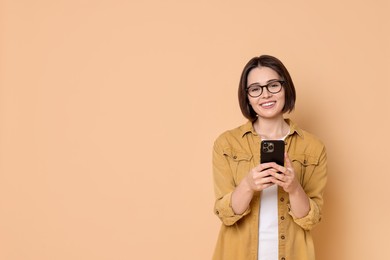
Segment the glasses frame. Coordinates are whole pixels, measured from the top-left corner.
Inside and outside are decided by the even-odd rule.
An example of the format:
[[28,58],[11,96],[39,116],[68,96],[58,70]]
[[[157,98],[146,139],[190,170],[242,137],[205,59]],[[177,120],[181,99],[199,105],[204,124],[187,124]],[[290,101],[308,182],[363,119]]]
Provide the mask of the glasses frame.
[[[284,80],[273,80],[273,81],[268,83],[268,84],[262,86],[262,85],[256,83],[252,84],[246,88],[246,91],[249,96],[254,98],[257,97],[261,96],[263,94],[264,88],[266,88],[268,92],[272,94],[276,94],[280,92],[283,89],[285,82]],[[256,86],[261,88],[261,90],[260,94],[256,96],[252,96],[249,92],[249,90],[253,85],[257,85]],[[269,88],[271,84],[276,83],[274,82],[278,82],[282,85],[281,86],[280,90],[279,90],[275,92],[270,90]]]

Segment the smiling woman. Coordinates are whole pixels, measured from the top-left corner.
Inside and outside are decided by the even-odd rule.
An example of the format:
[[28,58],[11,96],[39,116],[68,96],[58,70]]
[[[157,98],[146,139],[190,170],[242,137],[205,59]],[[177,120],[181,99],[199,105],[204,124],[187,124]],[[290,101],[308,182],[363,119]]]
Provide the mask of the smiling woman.
[[[323,202],[323,194],[327,177],[327,159],[324,145],[316,137],[301,129],[292,121],[284,118],[284,114],[293,111],[296,97],[294,84],[285,66],[275,57],[264,55],[250,60],[243,70],[238,91],[240,105],[243,115],[250,120],[244,125],[225,132],[215,141],[213,153],[213,172],[216,201],[215,212],[222,222],[222,224],[213,259],[233,260],[274,260],[280,259],[315,260],[314,248],[310,230],[320,221]],[[286,152],[283,165],[279,165],[274,162],[261,163],[260,144],[262,140],[284,140]]]
[[[317,260],[345,260],[390,259],[390,252],[387,248],[390,228],[385,200],[389,194],[390,175],[387,169],[390,126],[389,122],[390,70],[390,0],[272,1],[194,1],[56,0],[0,0],[0,260],[41,260],[182,259],[189,260],[210,259],[221,227],[221,220],[212,214],[214,202],[210,152],[215,138],[223,131],[250,122],[239,130],[227,133],[215,146],[216,209],[223,221],[216,257],[224,251],[227,259],[243,254],[254,255],[261,251],[256,240],[262,232],[256,224],[266,211],[275,214],[275,205],[282,206],[277,230],[289,245],[293,235],[299,242],[303,232],[307,235],[307,243],[311,243],[310,233],[313,237]],[[284,140],[291,146],[287,150],[296,176],[308,196],[315,201],[323,216],[320,225],[308,232],[286,213],[288,194],[283,191],[275,203],[274,186],[262,192],[256,191],[248,207],[252,211],[237,221],[234,214],[220,205],[260,161],[260,139],[253,126],[263,135],[267,135],[265,121],[259,120],[249,101],[265,102],[263,95],[270,95],[267,106],[280,93],[264,87],[271,78],[252,83],[262,89],[259,98],[247,92],[249,71],[257,67],[262,66],[276,71],[286,97],[284,114],[304,129],[316,134],[326,145],[328,156],[328,180],[324,197],[324,208],[320,204],[321,198],[311,185],[311,170],[315,177],[322,162],[314,145],[293,147],[296,140],[310,139],[305,132],[294,129],[290,122],[291,134]],[[292,114],[287,114],[294,100],[288,75],[275,59],[255,58],[246,68],[240,90],[245,118],[237,104],[237,86],[243,67],[259,50],[263,53],[272,53],[281,58],[294,80],[298,97]],[[283,248],[281,242],[278,246],[280,257],[300,259],[296,248]],[[261,107],[257,102],[255,108],[264,112],[274,110]],[[304,245],[299,250],[309,251],[310,245]],[[375,250],[366,243],[375,240]]]

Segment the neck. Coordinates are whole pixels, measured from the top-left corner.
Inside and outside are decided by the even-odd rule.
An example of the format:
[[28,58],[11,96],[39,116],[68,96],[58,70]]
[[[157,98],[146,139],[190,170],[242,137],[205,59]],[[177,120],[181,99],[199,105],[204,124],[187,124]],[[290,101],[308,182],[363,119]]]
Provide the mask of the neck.
[[255,131],[259,134],[262,139],[281,139],[286,136],[289,132],[289,126],[285,121],[282,115],[281,117],[269,119],[265,118],[261,118],[259,117],[253,124]]

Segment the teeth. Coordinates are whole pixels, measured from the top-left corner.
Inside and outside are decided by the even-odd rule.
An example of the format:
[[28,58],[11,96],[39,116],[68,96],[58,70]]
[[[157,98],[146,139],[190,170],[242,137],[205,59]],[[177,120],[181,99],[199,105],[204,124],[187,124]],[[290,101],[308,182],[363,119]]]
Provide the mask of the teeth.
[[270,106],[274,104],[276,102],[268,102],[261,105],[262,106]]

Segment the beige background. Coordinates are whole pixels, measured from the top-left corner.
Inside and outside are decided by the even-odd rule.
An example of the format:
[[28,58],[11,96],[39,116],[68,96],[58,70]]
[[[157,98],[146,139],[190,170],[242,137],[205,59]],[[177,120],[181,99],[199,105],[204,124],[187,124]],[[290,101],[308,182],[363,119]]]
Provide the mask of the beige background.
[[211,150],[214,139],[223,131],[246,122],[239,110],[236,94],[237,85],[242,68],[251,57],[262,54],[270,54],[279,57],[289,69],[296,84],[298,96],[296,111],[290,116],[304,128],[318,135],[327,145],[329,157],[329,182],[326,191],[323,223],[314,230],[318,260],[344,260],[389,259],[388,241],[389,227],[388,201],[389,195],[389,93],[390,81],[389,0],[276,1],[266,0],[251,1],[169,0],[165,1],[75,0],[0,0],[0,260],[135,259],[166,259],[189,260],[210,259],[220,224],[213,214],[213,187],[211,173]]

